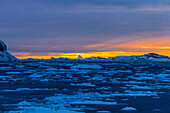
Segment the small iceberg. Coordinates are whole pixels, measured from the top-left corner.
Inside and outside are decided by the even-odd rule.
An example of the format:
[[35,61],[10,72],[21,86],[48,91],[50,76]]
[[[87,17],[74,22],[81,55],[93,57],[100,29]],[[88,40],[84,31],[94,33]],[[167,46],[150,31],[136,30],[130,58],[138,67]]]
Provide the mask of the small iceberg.
[[121,109],[123,111],[136,111],[138,110],[132,107],[126,107]]

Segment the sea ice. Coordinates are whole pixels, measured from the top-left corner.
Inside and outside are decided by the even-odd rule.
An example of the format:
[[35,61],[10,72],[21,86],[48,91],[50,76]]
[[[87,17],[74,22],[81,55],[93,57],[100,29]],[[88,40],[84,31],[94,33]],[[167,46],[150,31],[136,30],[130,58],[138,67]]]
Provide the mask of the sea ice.
[[126,111],[137,111],[135,108],[131,107],[124,107],[126,108],[122,108],[121,110]]

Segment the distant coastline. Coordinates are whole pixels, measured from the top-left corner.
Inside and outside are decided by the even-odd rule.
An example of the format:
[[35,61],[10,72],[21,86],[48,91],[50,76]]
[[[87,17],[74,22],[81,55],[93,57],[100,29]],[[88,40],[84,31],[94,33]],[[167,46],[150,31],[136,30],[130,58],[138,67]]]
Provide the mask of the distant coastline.
[[[150,54],[150,52],[144,52],[146,53],[140,52],[142,53],[138,52],[140,53],[126,52],[92,52],[88,53],[54,53],[51,55],[45,54],[41,56],[34,55],[30,54],[26,55],[28,54],[23,54],[22,56],[22,53],[18,54],[19,53],[12,53],[13,55],[19,59],[30,59],[28,58],[37,59],[44,59],[59,58],[77,59],[79,55],[80,56],[84,59],[94,57],[98,57],[108,59],[106,58],[115,57],[125,57],[140,56],[147,54]],[[166,54],[162,53],[164,54],[157,52],[154,53],[159,55],[166,56],[170,56],[170,55]]]
[[97,56],[98,57],[92,57],[84,58],[80,55],[76,57],[78,58],[72,59],[68,58],[64,57],[66,58],[63,57],[57,58],[52,57],[49,59],[40,58],[42,59],[35,58],[31,58],[23,59],[21,60],[51,60],[55,61],[56,60],[77,60],[92,61],[103,61],[108,60],[106,61],[111,60],[130,60],[145,59],[149,60],[164,61],[170,61],[170,57],[168,56],[161,55],[154,53],[147,53],[149,54],[140,55],[124,56],[118,56],[105,58]]

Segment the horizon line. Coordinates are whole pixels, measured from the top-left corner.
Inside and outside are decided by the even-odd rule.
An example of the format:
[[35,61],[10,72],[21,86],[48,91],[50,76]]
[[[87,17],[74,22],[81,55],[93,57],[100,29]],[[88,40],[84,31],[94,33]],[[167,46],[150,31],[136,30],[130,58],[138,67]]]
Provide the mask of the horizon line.
[[31,58],[36,59],[45,59],[58,58],[62,58],[77,59],[79,55],[82,56],[85,60],[85,58],[96,57],[107,58],[111,57],[126,56],[138,56],[147,54],[152,53],[159,54],[157,55],[162,55],[170,57],[170,53],[156,52],[130,52],[118,51],[120,52],[116,51],[112,51],[108,52],[96,52],[80,53],[51,53],[51,55],[35,55],[27,54],[26,56],[24,52],[22,57],[22,53],[18,53],[21,55],[19,55],[16,53],[12,53],[16,58],[21,59],[27,59]]

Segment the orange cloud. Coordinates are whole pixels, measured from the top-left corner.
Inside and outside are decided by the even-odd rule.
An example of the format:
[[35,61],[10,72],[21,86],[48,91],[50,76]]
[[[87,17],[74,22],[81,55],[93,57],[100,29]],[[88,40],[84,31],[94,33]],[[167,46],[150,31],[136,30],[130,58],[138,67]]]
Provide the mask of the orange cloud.
[[[78,55],[80,55],[84,58],[91,57],[96,57],[98,56],[106,58],[110,57],[121,56],[141,55],[146,54],[151,52],[155,52],[159,54],[170,56],[170,37],[162,37],[158,38],[152,38],[139,40],[133,41],[134,40],[127,41],[123,41],[118,39],[113,41],[105,41],[105,42],[92,45],[89,45],[85,46],[85,48],[90,49],[94,48],[100,50],[104,50],[108,49],[110,51],[102,52],[95,52],[77,53],[43,53],[46,54],[45,56],[42,56],[42,53],[34,55],[30,53],[14,53],[17,57],[21,59],[30,58],[36,58],[41,59],[39,58],[49,59],[52,57],[57,58],[61,57],[65,57],[69,58],[74,59],[78,57]],[[126,40],[128,39],[127,37]]]
[[14,56],[19,57],[23,57],[31,55],[31,53],[27,52],[21,52],[23,53],[20,52],[18,53],[12,53]]
[[170,49],[169,44],[170,46],[170,37],[164,37],[160,38],[153,38],[147,39],[140,41],[134,41],[126,43],[113,46],[111,47],[117,47],[126,48],[124,47],[129,48],[147,48],[162,49]]
[[113,50],[111,49],[116,50],[114,49],[121,51],[125,49],[131,50],[135,50],[136,51],[140,49],[141,50],[145,51],[146,49],[150,49],[154,50],[153,49],[157,51],[160,49],[170,49],[170,37],[162,37],[156,38],[142,39],[137,37],[136,36],[136,40],[130,40],[131,38],[134,39],[135,37],[129,37],[129,40],[126,36],[126,39],[123,40],[117,39],[109,41],[105,41],[102,43],[101,43],[90,45],[84,46],[87,48],[93,48],[101,50]]
[[154,49],[170,49],[170,47],[143,47],[141,48],[151,49],[149,48]]

